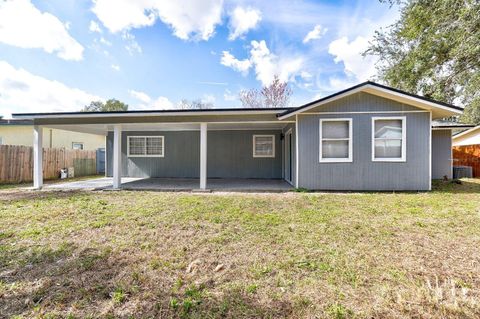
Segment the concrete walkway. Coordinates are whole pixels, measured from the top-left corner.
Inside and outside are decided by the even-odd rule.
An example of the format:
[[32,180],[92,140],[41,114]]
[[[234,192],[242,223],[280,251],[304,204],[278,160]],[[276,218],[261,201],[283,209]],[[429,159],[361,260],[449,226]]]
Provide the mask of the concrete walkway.
[[[207,179],[207,190],[217,191],[258,192],[282,192],[292,190],[292,186],[283,180],[255,179]],[[194,191],[199,189],[199,179],[171,178],[136,178],[122,177],[122,189],[127,190],[145,190],[168,191]],[[44,189],[87,190],[112,190],[112,177],[104,177],[102,178],[92,179],[81,181],[68,182],[44,185]]]

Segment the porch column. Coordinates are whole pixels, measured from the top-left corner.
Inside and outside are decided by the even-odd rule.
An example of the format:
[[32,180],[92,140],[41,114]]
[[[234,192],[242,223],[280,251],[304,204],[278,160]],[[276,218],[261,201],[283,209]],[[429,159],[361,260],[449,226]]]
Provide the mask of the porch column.
[[43,127],[36,125],[34,125],[33,136],[34,137],[33,144],[33,159],[34,163],[33,168],[33,185],[34,189],[41,189],[43,185]]
[[122,149],[121,145],[122,141],[122,129],[120,125],[114,125],[113,150],[113,189],[119,189],[121,186],[122,167],[121,162],[122,153],[121,149]]
[[207,179],[207,123],[201,123],[200,128],[200,187],[201,191],[206,189]]

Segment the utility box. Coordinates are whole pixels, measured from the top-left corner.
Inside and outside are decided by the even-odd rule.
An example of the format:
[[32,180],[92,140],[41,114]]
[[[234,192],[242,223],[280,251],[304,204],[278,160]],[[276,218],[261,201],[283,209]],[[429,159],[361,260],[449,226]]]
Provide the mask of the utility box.
[[75,177],[74,171],[74,167],[69,167],[68,170],[68,178],[72,178]]

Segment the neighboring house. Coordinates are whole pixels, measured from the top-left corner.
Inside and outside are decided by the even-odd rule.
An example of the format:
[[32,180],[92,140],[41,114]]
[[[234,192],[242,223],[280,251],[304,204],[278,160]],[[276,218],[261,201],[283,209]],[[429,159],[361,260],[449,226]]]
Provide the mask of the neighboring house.
[[[42,141],[42,127],[59,127],[74,131],[93,132],[107,135],[107,176],[113,176],[113,188],[120,188],[122,176],[141,177],[198,178],[200,189],[208,188],[208,178],[283,179],[295,187],[316,190],[430,190],[432,179],[452,176],[451,139],[451,128],[439,126],[432,128],[432,120],[462,114],[462,108],[431,100],[371,82],[366,82],[296,108],[257,109],[164,110],[93,113],[44,113],[14,114],[15,118],[34,120],[37,145]],[[34,186],[41,187],[41,152],[35,154],[36,169]]]
[[[55,148],[78,149],[93,150],[105,147],[105,136],[96,134],[84,133],[45,127],[43,130],[43,148]],[[33,146],[33,122],[29,120],[8,120],[0,119],[0,145],[16,145]]]
[[475,127],[474,127],[454,135],[453,136],[452,138],[453,146],[476,145],[480,145],[480,125]]

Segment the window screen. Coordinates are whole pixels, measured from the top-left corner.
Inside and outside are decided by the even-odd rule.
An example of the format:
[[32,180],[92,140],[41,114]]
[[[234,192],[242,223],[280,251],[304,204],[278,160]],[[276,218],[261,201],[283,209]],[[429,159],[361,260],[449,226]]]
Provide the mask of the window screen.
[[129,136],[128,139],[128,156],[133,157],[164,157],[164,136]]
[[82,142],[72,142],[72,149],[77,150],[83,150],[84,146]]
[[146,154],[149,155],[163,155],[163,138],[161,137],[147,137],[146,140]]
[[373,159],[387,159],[399,160],[404,159],[404,130],[404,126],[403,119],[374,119],[373,123],[374,127],[373,155]]
[[274,157],[274,135],[254,135],[253,140],[253,156],[256,157]]
[[341,120],[329,120],[321,119],[320,124],[321,135],[320,142],[320,161],[351,161],[351,119]]

